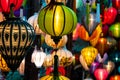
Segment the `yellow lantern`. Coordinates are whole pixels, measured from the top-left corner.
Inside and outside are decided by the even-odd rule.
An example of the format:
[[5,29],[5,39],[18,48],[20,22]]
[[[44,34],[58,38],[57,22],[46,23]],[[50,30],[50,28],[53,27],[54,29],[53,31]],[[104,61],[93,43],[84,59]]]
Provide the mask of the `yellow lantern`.
[[8,72],[10,70],[7,65],[7,64],[4,59],[3,59],[1,55],[0,56],[0,68],[2,71],[3,72]]
[[87,46],[89,47],[86,47],[81,50],[81,54],[83,57],[87,65],[90,66],[94,61],[98,53],[98,50],[95,48],[91,46]]

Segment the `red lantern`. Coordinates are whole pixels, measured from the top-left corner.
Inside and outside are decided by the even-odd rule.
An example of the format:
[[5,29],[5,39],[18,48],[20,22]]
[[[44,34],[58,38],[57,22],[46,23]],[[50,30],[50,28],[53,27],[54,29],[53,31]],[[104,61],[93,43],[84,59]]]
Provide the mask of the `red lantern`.
[[112,7],[108,8],[108,9],[104,11],[104,17],[103,24],[111,24],[115,21],[117,14],[117,10],[115,8]]
[[15,10],[19,9],[23,1],[24,0],[0,0],[0,9],[2,12],[9,13],[10,11],[10,5],[13,4],[14,4],[14,10]]
[[120,9],[120,0],[112,0],[112,6],[116,8],[116,9]]
[[107,80],[108,75],[108,71],[105,69],[99,68],[101,69],[96,69],[94,73],[95,78],[97,79],[95,80]]

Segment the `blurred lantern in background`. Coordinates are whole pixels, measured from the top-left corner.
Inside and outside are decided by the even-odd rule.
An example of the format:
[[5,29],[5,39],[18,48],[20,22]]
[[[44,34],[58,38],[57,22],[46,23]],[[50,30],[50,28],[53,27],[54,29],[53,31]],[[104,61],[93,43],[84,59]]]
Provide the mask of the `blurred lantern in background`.
[[25,59],[24,57],[20,64],[17,70],[18,70],[18,72],[22,75],[24,75],[25,67]]
[[109,28],[109,35],[116,38],[120,38],[120,23],[114,23],[116,24],[112,24]]
[[2,12],[0,12],[0,22],[4,21],[5,19],[5,18]]
[[102,32],[104,37],[108,36],[108,34],[109,26],[107,25],[102,25]]
[[13,9],[14,11],[18,9],[19,9],[22,4],[23,0],[0,0],[0,7],[1,11],[5,13],[9,13],[10,11],[10,5],[13,4],[14,4],[14,8]]
[[68,40],[67,35],[62,36],[62,37],[58,43],[59,44],[55,44],[54,40],[52,39],[50,35],[46,34],[45,39],[46,44],[51,47],[55,49],[56,48],[60,48],[64,46],[64,44],[65,46]]
[[120,75],[114,75],[110,77],[110,80],[120,80]]
[[97,62],[93,62],[90,67],[90,73],[92,73],[93,74],[95,70],[99,67],[100,64]]
[[95,70],[94,75],[96,79],[97,80],[107,80],[108,75],[108,71],[107,70],[102,68],[99,68]]
[[118,13],[120,13],[120,0],[112,0],[112,6],[118,10]]
[[95,48],[91,46],[87,46],[89,47],[86,47],[81,50],[81,54],[83,57],[85,61],[88,66],[92,66],[91,65],[94,61],[98,53],[98,50]]
[[53,59],[51,54],[47,54],[49,55],[46,55],[43,65],[43,66],[47,68],[48,67],[53,66],[54,62],[54,57]]
[[104,64],[103,67],[107,70],[109,74],[112,72],[115,67],[115,66],[114,62],[110,61],[108,61],[107,64]]

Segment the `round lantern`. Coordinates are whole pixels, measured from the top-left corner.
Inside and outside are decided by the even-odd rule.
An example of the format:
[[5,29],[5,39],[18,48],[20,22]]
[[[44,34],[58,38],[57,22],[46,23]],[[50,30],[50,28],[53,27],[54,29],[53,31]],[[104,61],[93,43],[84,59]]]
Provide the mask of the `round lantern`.
[[120,80],[120,75],[113,75],[115,76],[111,76],[110,79],[111,80]]
[[107,70],[102,68],[99,69],[99,68],[95,70],[94,75],[97,80],[107,80],[108,74]]
[[76,15],[73,10],[62,4],[64,3],[61,2],[57,2],[53,0],[51,0],[50,4],[45,7],[42,9],[41,10],[38,16],[38,23],[41,30],[46,33],[52,36],[59,37],[57,36],[61,36],[71,33],[75,28],[77,23],[77,19]]
[[54,48],[60,48],[64,46],[67,42],[68,38],[67,40],[67,35],[62,36],[62,37],[58,43],[59,44],[55,44],[54,40],[52,39],[50,35],[46,34],[45,39],[46,44],[51,47]]
[[23,0],[0,0],[0,10],[1,8],[2,12],[9,13],[10,11],[10,5],[13,4],[14,4],[14,10],[15,10],[19,9],[22,4]]
[[38,20],[38,13],[33,13],[35,14],[28,19],[28,23],[32,25],[34,29],[36,34],[39,35],[40,34],[44,34],[41,30],[38,25],[37,18]]
[[120,23],[116,23],[112,25],[109,27],[109,32],[110,36],[112,36],[116,38],[120,38]]
[[0,23],[0,49],[2,56],[5,60],[9,68],[14,71],[15,70],[18,68],[25,54],[25,51],[27,51],[31,45],[33,43],[34,39],[35,36],[33,27],[31,25],[24,21],[19,18],[8,18],[8,19]]
[[[42,77],[38,80],[54,80],[53,75],[47,75]],[[70,80],[70,79],[64,76],[60,75],[56,78],[59,78],[55,80]]]
[[94,61],[98,53],[98,50],[95,48],[91,46],[87,46],[89,47],[86,47],[81,50],[81,54],[83,57],[88,66],[90,66]]

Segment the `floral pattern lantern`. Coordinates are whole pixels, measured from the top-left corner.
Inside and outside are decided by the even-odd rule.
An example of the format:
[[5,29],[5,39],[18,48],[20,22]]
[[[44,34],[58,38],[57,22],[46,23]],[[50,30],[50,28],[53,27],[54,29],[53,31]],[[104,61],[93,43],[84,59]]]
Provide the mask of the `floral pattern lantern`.
[[60,48],[64,46],[67,42],[68,38],[67,39],[67,35],[62,36],[62,37],[58,43],[59,44],[55,44],[54,40],[52,39],[50,35],[46,34],[45,39],[46,44],[51,47],[55,49],[56,48]]
[[9,13],[10,11],[10,6],[12,3],[15,7],[14,6],[14,11],[18,9],[19,9],[22,4],[23,0],[0,0],[0,7],[1,11],[5,13]]
[[87,65],[90,66],[94,61],[98,53],[98,50],[95,48],[91,46],[87,46],[89,47],[86,47],[81,50],[81,54],[83,57]]

